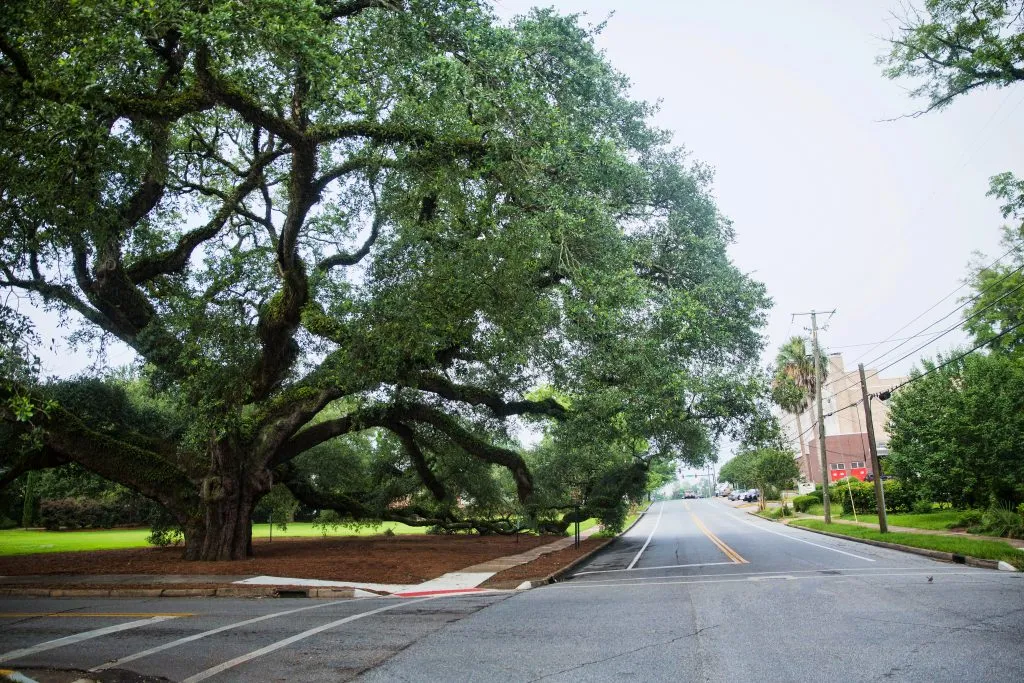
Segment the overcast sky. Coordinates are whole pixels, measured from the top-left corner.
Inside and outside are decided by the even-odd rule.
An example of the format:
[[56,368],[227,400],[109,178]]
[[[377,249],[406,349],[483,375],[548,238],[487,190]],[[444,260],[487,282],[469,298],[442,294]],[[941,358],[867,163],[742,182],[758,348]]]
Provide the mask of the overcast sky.
[[[870,361],[895,344],[877,349],[845,346],[882,340],[961,285],[973,250],[998,256],[999,202],[985,196],[989,176],[1008,170],[1022,172],[1024,87],[976,92],[943,111],[914,119],[882,122],[920,107],[905,94],[911,84],[886,81],[874,59],[885,52],[896,0],[829,2],[806,0],[687,2],[660,0],[558,0],[552,4],[562,12],[586,12],[592,24],[615,12],[599,42],[613,64],[632,79],[635,98],[663,101],[655,123],[675,132],[677,142],[717,169],[715,191],[722,211],[734,221],[737,238],[731,252],[739,267],[764,283],[776,304],[769,315],[767,361],[788,335],[800,333],[808,318],[790,321],[793,312],[838,309],[821,338],[831,350],[845,350],[846,361]],[[55,353],[43,350],[47,371],[66,375],[84,366],[58,343]],[[896,337],[909,336],[957,306],[955,296]],[[499,0],[494,7],[503,18],[525,12],[536,3],[525,0]],[[965,337],[949,334],[924,353],[950,349]],[[112,366],[129,361],[133,353],[118,345],[110,356]],[[918,355],[884,373],[904,375]],[[48,347],[53,325],[41,320]],[[910,342],[889,358],[896,358],[917,345]],[[933,329],[952,326],[955,318]]]
[[[908,84],[885,80],[875,59],[886,52],[885,40],[895,25],[890,12],[900,9],[896,0],[802,1],[557,0],[549,4],[566,13],[586,12],[588,23],[598,23],[615,12],[598,42],[612,63],[632,80],[634,97],[663,103],[655,123],[676,133],[674,140],[717,169],[715,191],[721,210],[734,221],[737,237],[731,252],[738,267],[765,283],[775,305],[769,316],[767,361],[788,335],[801,333],[809,318],[791,322],[792,312],[838,309],[821,338],[831,349],[843,351],[847,363],[869,350],[861,362],[870,361],[895,346],[840,348],[884,339],[962,284],[973,250],[998,256],[999,227],[1003,224],[996,199],[986,197],[989,177],[1005,170],[1024,171],[1024,87],[976,92],[938,113],[891,122],[883,121],[918,110],[922,104],[907,97]],[[896,337],[907,337],[954,309],[963,290]],[[523,13],[537,3],[526,0],[497,0],[494,8],[504,18]],[[921,353],[945,350],[966,340],[962,334],[950,334]],[[919,344],[910,341],[876,366],[898,358]],[[906,374],[917,355],[883,373]],[[941,330],[956,324],[955,316],[932,329]]]

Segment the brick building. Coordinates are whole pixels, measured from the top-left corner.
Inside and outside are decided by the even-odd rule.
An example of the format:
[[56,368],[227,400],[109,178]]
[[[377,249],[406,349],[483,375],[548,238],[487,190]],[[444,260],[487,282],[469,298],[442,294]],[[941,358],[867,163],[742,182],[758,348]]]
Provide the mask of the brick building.
[[[850,476],[864,480],[871,471],[870,458],[863,403],[825,417],[825,441],[829,480],[834,481]],[[804,479],[818,483],[822,482],[814,407],[813,401],[811,407],[800,416],[799,424],[803,432],[798,429],[798,422],[793,415],[777,411],[785,435],[797,453],[796,459]],[[826,415],[861,400],[862,396],[858,369],[846,370],[841,353],[829,355],[829,371],[822,392],[823,411]],[[871,399],[872,419],[880,455],[886,455],[889,438],[887,430],[888,408],[886,403],[877,399]],[[905,381],[906,377],[881,378],[874,369],[866,368],[868,393],[879,393]]]

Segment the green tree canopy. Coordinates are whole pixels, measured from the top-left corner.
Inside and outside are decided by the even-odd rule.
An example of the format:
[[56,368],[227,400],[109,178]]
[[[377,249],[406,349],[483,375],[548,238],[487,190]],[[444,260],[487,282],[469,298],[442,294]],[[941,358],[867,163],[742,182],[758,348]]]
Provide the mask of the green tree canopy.
[[[172,406],[174,429],[140,435],[115,414],[97,421],[68,404],[40,410],[57,389],[19,378],[3,385],[4,418],[18,430],[44,434],[31,450],[5,444],[3,484],[29,469],[72,461],[162,503],[185,528],[187,558],[228,559],[251,554],[250,513],[274,482],[283,483],[305,504],[357,516],[403,515],[412,522],[452,521],[467,498],[529,505],[545,497],[510,435],[518,418],[562,420],[577,452],[608,444],[624,454],[642,441],[652,455],[700,460],[706,444],[748,414],[766,298],[726,257],[733,230],[710,198],[711,171],[668,146],[669,135],[646,124],[652,108],[627,97],[628,81],[609,66],[577,19],[538,10],[505,26],[475,0],[174,1],[128,5],[113,0],[57,5],[16,0],[0,6],[0,95],[5,105],[0,133],[0,287],[22,292],[81,325],[77,335],[119,339],[137,352],[153,395]],[[530,389],[544,382],[571,399],[571,410],[554,398],[527,398]],[[370,448],[334,447],[370,429]],[[347,460],[360,468],[332,478],[330,463]],[[93,382],[82,387],[102,401],[107,390]]]
[[1024,227],[1016,230],[1005,228],[1001,247],[1009,253],[1005,259],[994,265],[979,265],[973,269],[969,282],[973,290],[972,297],[973,301],[965,311],[965,330],[972,335],[977,344],[986,344],[995,353],[1011,355],[1020,359],[1024,344],[1024,328],[1018,327],[1024,324]]
[[922,10],[908,8],[895,33],[890,39],[891,51],[882,61],[885,66],[885,75],[892,79],[909,78],[921,82],[910,94],[928,100],[925,111],[944,107],[961,95],[982,87],[1004,87],[1024,80],[1024,3],[1020,0],[925,0]]
[[[1017,360],[998,354],[973,354],[936,370],[936,362],[926,361],[922,368],[929,373],[894,394],[889,417],[890,455],[887,460],[893,472],[904,484],[918,489],[922,497],[963,506],[987,506],[992,498],[1017,502],[1024,500],[1024,431],[1024,366]],[[922,375],[916,370],[912,378]]]
[[[884,66],[884,74],[890,79],[908,79],[917,83],[910,92],[912,96],[927,100],[927,106],[912,116],[943,108],[960,96],[975,90],[989,87],[1002,88],[1024,81],[1024,0],[926,0],[922,10],[908,7],[895,33],[889,40],[891,51],[879,60]],[[1003,199],[1003,215],[1024,218],[1024,182],[1010,171],[992,176],[989,194]]]

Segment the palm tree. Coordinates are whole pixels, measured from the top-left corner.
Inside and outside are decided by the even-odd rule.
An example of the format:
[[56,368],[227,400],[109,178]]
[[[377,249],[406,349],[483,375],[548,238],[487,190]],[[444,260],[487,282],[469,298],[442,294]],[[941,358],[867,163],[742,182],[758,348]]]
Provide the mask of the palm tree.
[[[795,415],[797,426],[801,457],[807,461],[807,481],[811,481],[810,458],[805,456],[801,414],[807,410],[818,389],[815,374],[813,355],[809,351],[807,341],[804,337],[794,336],[780,347],[776,360],[776,375],[773,383],[772,394],[774,400],[785,412]],[[827,359],[819,351],[822,379],[826,377],[828,368]]]

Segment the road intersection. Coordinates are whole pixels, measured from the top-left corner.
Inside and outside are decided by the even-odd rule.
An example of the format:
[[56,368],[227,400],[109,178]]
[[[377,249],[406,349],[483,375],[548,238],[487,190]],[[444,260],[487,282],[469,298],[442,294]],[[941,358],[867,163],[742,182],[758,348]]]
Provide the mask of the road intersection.
[[91,670],[94,678],[123,669],[177,681],[336,680],[618,680],[625,676],[650,679],[718,680],[755,677],[771,680],[806,680],[833,677],[855,680],[1023,680],[1019,633],[1024,629],[1024,575],[943,564],[918,556],[813,534],[754,518],[717,500],[658,502],[638,524],[559,583],[537,589],[409,599],[392,597],[333,601],[201,599],[52,599],[6,598],[0,604],[0,665],[24,670],[45,667]]

